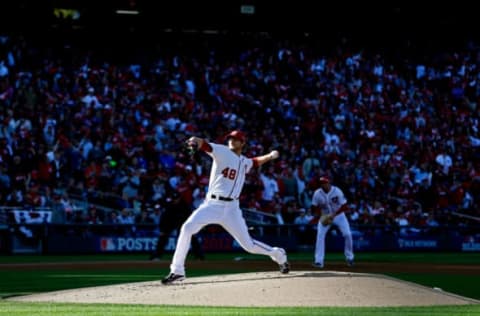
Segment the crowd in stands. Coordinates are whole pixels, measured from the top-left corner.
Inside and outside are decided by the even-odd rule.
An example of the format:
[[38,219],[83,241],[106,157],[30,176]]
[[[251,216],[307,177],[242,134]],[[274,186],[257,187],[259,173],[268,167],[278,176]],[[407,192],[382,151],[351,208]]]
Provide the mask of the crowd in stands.
[[[242,129],[248,136],[248,157],[278,149],[282,155],[277,161],[248,174],[240,206],[276,214],[281,223],[307,222],[296,217],[309,216],[311,199],[319,177],[326,174],[346,193],[350,206],[349,217],[352,224],[387,224],[401,226],[467,225],[475,222],[451,214],[455,212],[480,217],[480,49],[473,45],[454,51],[441,51],[423,58],[399,55],[386,56],[379,52],[351,48],[341,43],[334,49],[266,38],[242,42],[230,50],[204,45],[177,52],[173,49],[161,49],[145,62],[118,62],[97,56],[94,47],[88,52],[72,47],[53,51],[18,36],[1,36],[0,41],[0,206],[28,208],[60,206],[59,222],[108,223],[134,223],[138,221],[158,222],[158,211],[173,194],[178,194],[194,209],[205,197],[210,159],[200,152],[191,156],[185,151],[184,141],[192,134],[218,142],[232,129]],[[89,207],[77,211],[79,200],[112,209],[99,215]]]

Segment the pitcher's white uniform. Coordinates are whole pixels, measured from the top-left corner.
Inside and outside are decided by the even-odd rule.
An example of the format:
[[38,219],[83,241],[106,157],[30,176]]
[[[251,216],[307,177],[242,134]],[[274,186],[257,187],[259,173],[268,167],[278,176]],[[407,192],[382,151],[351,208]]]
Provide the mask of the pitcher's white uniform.
[[175,251],[170,268],[172,273],[180,275],[185,275],[185,261],[189,248],[192,235],[196,233],[203,227],[209,224],[219,224],[229,233],[233,236],[238,243],[248,252],[256,254],[261,254],[270,256],[272,260],[279,264],[283,264],[288,260],[284,250],[280,248],[270,246],[254,239],[249,235],[247,226],[241,210],[239,206],[239,199],[244,183],[246,174],[253,167],[255,163],[254,159],[248,158],[242,155],[238,155],[231,150],[228,146],[212,143],[207,143],[212,147],[212,152],[205,152],[213,158],[209,182],[208,192],[205,200],[191,215],[182,226]]
[[[314,192],[312,200],[312,205],[320,208],[323,214],[333,214],[347,202],[347,201],[342,190],[332,184],[330,191],[326,194],[321,187]],[[354,258],[352,237],[350,227],[346,216],[343,212],[334,217],[332,224],[335,224],[340,230],[345,240],[344,253],[347,261],[353,261]],[[325,253],[325,237],[328,231],[331,227],[331,225],[324,226],[319,221],[317,228],[317,234],[315,250],[315,262],[323,265]]]

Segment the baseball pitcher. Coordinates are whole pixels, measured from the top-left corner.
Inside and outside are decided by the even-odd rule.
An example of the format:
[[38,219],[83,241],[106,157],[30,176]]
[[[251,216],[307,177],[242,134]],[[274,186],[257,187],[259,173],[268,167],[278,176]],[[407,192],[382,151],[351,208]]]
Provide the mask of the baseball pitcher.
[[278,158],[279,153],[275,150],[265,155],[252,158],[248,158],[242,155],[242,150],[246,143],[246,138],[243,132],[236,130],[227,134],[228,146],[212,143],[197,137],[192,137],[186,142],[193,151],[197,148],[210,156],[213,160],[206,199],[190,216],[182,226],[170,268],[170,273],[162,280],[162,284],[168,284],[185,279],[185,261],[189,248],[192,235],[196,233],[203,227],[209,224],[219,224],[234,237],[237,242],[247,251],[251,253],[267,255],[274,261],[279,264],[280,273],[289,273],[289,266],[285,249],[270,246],[254,239],[249,234],[248,229],[239,206],[239,199],[244,183],[246,173],[253,167],[259,166],[271,160]]

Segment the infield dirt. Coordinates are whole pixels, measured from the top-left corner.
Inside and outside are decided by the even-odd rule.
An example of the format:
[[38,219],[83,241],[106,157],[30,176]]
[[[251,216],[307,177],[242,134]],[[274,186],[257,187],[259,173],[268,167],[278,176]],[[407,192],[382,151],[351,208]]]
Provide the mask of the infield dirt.
[[[340,263],[330,263],[325,270],[313,270],[305,263],[295,263],[290,274],[283,275],[276,271],[276,266],[269,262],[257,261],[222,262],[194,261],[188,263],[188,269],[203,268],[225,268],[228,264],[232,270],[238,268],[247,271],[255,270],[258,272],[236,273],[224,275],[197,277],[191,277],[177,284],[165,286],[158,281],[140,282],[51,292],[10,298],[10,300],[25,301],[142,304],[222,306],[416,306],[479,304],[480,302],[472,299],[385,276],[380,272],[413,271],[452,273],[478,273],[476,266],[428,265],[401,266],[394,264],[358,264],[353,268],[348,268]],[[99,262],[2,265],[2,269],[68,269],[72,268],[92,269],[104,268],[108,269],[123,268],[130,266],[140,267],[155,266],[166,268],[167,262]]]

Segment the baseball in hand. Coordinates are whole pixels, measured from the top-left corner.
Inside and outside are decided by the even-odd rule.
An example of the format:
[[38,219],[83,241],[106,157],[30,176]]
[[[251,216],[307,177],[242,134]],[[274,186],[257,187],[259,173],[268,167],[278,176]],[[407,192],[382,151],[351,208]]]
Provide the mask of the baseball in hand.
[[277,159],[279,156],[279,152],[277,150],[273,150],[270,154],[271,158],[273,159]]

